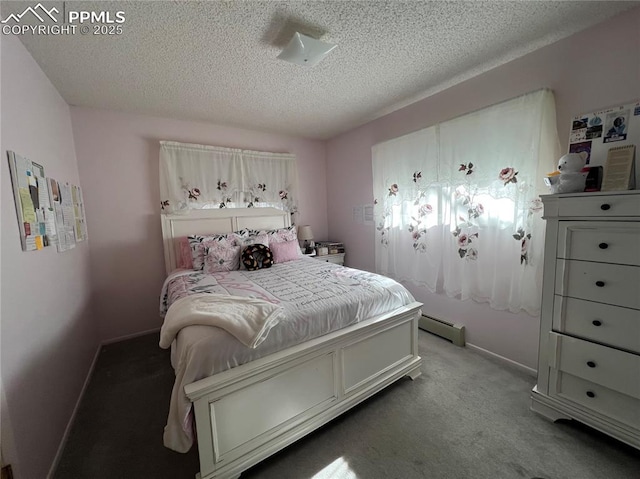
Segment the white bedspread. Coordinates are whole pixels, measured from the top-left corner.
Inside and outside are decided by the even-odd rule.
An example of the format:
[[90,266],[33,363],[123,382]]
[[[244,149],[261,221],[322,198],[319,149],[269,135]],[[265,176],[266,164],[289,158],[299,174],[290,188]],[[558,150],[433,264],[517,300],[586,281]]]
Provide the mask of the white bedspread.
[[260,299],[281,307],[284,316],[270,331],[262,343],[254,349],[247,347],[223,329],[216,327],[196,325],[182,328],[172,345],[172,364],[177,375],[172,394],[169,415],[164,434],[164,446],[179,452],[187,452],[193,443],[191,403],[184,393],[184,386],[201,379],[361,321],[393,311],[414,301],[412,296],[401,284],[383,276],[344,267],[310,258],[303,258],[299,260],[275,265],[268,269],[207,274],[200,272],[176,272],[168,277],[163,288],[160,313],[164,316],[172,303],[190,294],[203,293],[226,294]]

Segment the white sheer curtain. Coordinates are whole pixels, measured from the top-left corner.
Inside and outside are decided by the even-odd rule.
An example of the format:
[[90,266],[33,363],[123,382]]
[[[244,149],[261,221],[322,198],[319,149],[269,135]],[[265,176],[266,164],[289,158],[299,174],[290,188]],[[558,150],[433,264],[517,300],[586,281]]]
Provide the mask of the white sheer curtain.
[[297,175],[295,157],[288,154],[283,154],[249,151],[243,151],[241,157],[243,185],[247,205],[256,206],[265,206],[280,205],[285,209],[293,213],[297,211],[295,200],[297,196]]
[[295,156],[290,154],[283,154],[201,145],[162,141],[160,149],[160,180],[161,208],[164,213],[177,212],[193,209],[233,207],[276,207],[295,214],[297,210],[297,174]]
[[545,172],[552,171],[559,154],[553,93],[547,90],[540,90],[372,147],[376,227],[376,270],[399,280],[413,281],[433,292],[443,292],[447,295],[489,303],[493,308],[515,312],[523,310],[535,315],[539,313],[544,229],[539,194],[545,190],[542,181]]

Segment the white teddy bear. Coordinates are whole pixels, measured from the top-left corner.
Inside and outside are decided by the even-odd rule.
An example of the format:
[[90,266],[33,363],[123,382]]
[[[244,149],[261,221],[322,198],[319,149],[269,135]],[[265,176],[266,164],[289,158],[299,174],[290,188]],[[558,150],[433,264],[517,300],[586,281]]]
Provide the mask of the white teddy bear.
[[560,172],[557,193],[567,193],[580,192],[584,191],[585,187],[586,178],[588,174],[588,170],[584,171],[586,155],[582,153],[570,153],[561,157],[558,162],[558,171]]

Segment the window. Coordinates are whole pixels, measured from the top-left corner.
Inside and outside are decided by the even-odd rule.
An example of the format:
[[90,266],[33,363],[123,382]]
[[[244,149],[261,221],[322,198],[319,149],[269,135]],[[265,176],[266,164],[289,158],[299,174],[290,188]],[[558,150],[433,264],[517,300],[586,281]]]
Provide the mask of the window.
[[494,308],[516,312],[523,310],[535,315],[539,313],[544,229],[539,193],[545,189],[541,179],[552,170],[559,153],[553,93],[548,90],[540,90],[374,146],[372,152],[376,222],[376,271],[401,280],[413,281],[433,292],[443,292],[450,296],[487,302]]
[[166,213],[192,209],[247,207],[261,207],[270,206],[296,213],[297,195],[296,191],[297,179],[295,156],[290,154],[283,154],[162,141],[160,151],[160,175],[161,209]]

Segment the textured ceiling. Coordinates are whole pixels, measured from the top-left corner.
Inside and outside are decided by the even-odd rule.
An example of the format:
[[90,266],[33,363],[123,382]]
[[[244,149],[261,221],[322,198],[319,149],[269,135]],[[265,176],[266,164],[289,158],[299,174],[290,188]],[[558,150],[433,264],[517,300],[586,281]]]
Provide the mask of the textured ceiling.
[[[333,136],[574,33],[635,5],[640,2],[590,1],[391,1],[91,2],[46,2],[47,6],[57,5],[61,10],[125,11],[122,35],[22,35],[21,40],[69,104],[204,121],[321,139]],[[339,45],[327,58],[314,67],[301,67],[276,58],[295,30]],[[2,2],[2,17],[24,10],[25,3]]]

